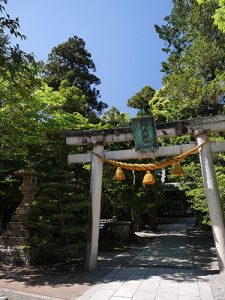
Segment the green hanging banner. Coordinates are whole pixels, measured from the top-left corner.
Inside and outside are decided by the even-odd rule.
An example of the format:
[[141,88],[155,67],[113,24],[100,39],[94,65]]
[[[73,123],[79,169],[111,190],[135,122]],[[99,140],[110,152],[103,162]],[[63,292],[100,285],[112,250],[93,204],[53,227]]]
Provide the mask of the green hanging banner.
[[135,150],[138,151],[151,151],[157,149],[158,149],[158,147],[156,135],[156,130],[154,121],[153,117],[149,116],[145,117],[133,119],[133,126],[135,145]]

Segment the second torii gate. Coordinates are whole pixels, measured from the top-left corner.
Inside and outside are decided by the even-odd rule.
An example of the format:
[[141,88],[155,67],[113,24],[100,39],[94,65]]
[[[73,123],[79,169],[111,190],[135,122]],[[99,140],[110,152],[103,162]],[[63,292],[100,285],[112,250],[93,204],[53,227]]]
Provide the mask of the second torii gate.
[[[130,150],[108,151],[104,152],[104,144],[109,143],[127,142],[134,140],[134,136],[132,127],[100,130],[90,130],[68,131],[64,133],[67,145],[80,145],[93,144],[93,152],[82,154],[68,155],[68,164],[92,162],[90,189],[89,221],[86,266],[88,270],[96,269],[98,250],[99,230],[102,184],[103,162],[94,152],[108,159],[117,160],[127,160],[159,157],[176,156],[193,148],[193,144],[186,144],[160,147],[155,151],[135,152],[134,148]],[[206,143],[199,152],[200,161],[206,197],[207,199],[213,234],[220,270],[221,272],[225,272],[225,228],[224,219],[212,157],[212,152],[221,152],[225,151],[225,141],[221,142],[216,142]],[[214,116],[161,124],[156,125],[157,137],[166,138],[175,136],[190,135],[195,137],[197,146],[208,140],[207,132],[221,132],[225,131],[225,115]]]

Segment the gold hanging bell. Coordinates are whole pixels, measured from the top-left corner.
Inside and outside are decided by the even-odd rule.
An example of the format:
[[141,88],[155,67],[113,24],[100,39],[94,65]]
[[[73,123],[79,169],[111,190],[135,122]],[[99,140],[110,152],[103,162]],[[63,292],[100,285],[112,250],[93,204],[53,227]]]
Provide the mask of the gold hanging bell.
[[181,165],[180,166],[180,162],[176,162],[174,165],[172,172],[172,175],[177,176],[182,176],[184,175],[184,171]]
[[147,171],[143,179],[143,184],[148,185],[154,184],[155,183],[155,179],[153,175],[152,175],[150,171]]
[[125,180],[125,176],[123,170],[119,167],[118,167],[113,178],[113,180],[115,180],[120,181]]

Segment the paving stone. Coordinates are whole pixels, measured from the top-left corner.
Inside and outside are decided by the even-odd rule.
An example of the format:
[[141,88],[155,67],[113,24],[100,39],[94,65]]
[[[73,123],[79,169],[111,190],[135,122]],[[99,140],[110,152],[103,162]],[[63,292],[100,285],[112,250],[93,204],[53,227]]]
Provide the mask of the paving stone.
[[133,297],[138,288],[138,285],[128,284],[124,284],[115,292],[114,296],[121,297]]
[[143,280],[144,276],[146,275],[144,274],[138,274],[132,273],[128,278],[126,281],[127,284],[136,284],[140,285]]
[[203,300],[213,300],[213,297],[210,286],[207,282],[198,282],[199,292],[200,290],[200,295]]
[[177,295],[177,297],[172,296],[172,297],[165,295],[163,296],[157,296],[153,299],[156,300],[179,300]]
[[203,298],[191,296],[179,296],[179,300],[206,300]]
[[102,283],[100,284],[96,284],[88,289],[87,291],[82,294],[82,296],[91,296],[99,290],[103,285]]
[[177,279],[177,281],[181,282],[184,281],[193,282],[197,282],[197,278],[195,272],[196,271],[186,270],[181,269],[183,270],[178,270],[176,275],[175,273],[173,276],[173,277]]
[[146,268],[140,269],[142,268],[137,268],[133,269],[132,275],[141,275],[145,276],[148,272],[148,269]]
[[[155,298],[156,293],[154,292],[150,293],[152,292],[145,290],[138,290],[135,294],[133,298],[131,299],[134,300],[154,300]],[[125,299],[124,297],[123,299]]]
[[142,279],[139,279],[135,280],[128,280],[127,279],[126,284],[131,285],[138,285],[139,287],[140,283],[141,285]]
[[178,296],[178,287],[174,287],[162,288],[159,287],[158,291],[157,289],[157,296],[162,296],[166,295],[167,296],[174,296],[174,297]]
[[159,286],[160,282],[161,279],[157,279],[151,278],[153,279],[147,279],[143,280],[138,289],[138,290],[145,291],[152,291],[150,292],[154,291],[156,292]]
[[123,283],[123,281],[112,281],[114,282],[109,282],[104,284],[101,288],[101,289],[105,289],[116,290],[121,287],[121,286]]
[[115,270],[114,270],[105,275],[104,278],[104,279],[108,280],[106,279],[111,279],[115,278],[116,274],[121,270],[117,269]]
[[178,292],[178,282],[177,282],[173,280],[161,280],[159,287],[159,289],[172,289],[177,292]]
[[178,295],[179,294],[172,294],[168,292],[164,291],[162,293],[162,290],[159,294],[158,291],[155,298],[155,300],[179,300]]
[[199,288],[197,282],[182,282],[184,283],[179,283],[179,296],[192,296],[199,297],[200,295]]
[[131,274],[128,278],[127,280],[129,281],[132,280],[141,280],[145,277],[147,270],[146,272],[141,274],[137,274],[136,272]]
[[148,278],[161,279],[163,276],[164,272],[163,268],[159,268],[155,269],[157,268],[153,268],[151,269],[147,272],[147,273],[145,277],[146,279]]
[[114,279],[119,280],[119,279],[121,280],[125,280],[130,276],[133,271],[132,269],[128,268],[124,269],[119,269],[117,273],[115,273],[114,278]]
[[111,297],[115,292],[115,290],[100,290],[102,289],[99,290],[92,296],[87,299],[90,300],[107,300],[111,298]]
[[[131,298],[123,297],[111,297],[110,300],[131,300]],[[99,300],[100,300],[100,299],[99,298]]]
[[78,297],[71,299],[74,300],[72,299],[76,300],[74,299],[79,300],[86,300],[90,297],[88,296],[84,296],[82,295],[80,296],[77,298]]

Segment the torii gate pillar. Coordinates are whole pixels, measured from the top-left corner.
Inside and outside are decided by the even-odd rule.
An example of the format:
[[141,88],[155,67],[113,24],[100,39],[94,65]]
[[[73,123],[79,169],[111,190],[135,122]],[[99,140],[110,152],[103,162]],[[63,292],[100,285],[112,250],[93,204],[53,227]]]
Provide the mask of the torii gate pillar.
[[[220,272],[225,272],[225,226],[224,221],[223,210],[221,204],[216,176],[214,168],[210,145],[209,143],[206,143],[199,152],[202,174],[204,182],[205,192],[208,203],[209,212],[211,221],[214,240],[215,245],[217,253],[218,261],[220,269]],[[203,130],[195,132],[196,140],[198,145],[208,140],[208,136]]]
[[[98,247],[99,235],[99,227],[100,217],[101,203],[102,183],[103,165],[103,161],[95,155],[93,153],[92,158],[92,164],[91,177],[90,188],[89,211],[88,225],[87,244],[86,262],[85,269],[91,270],[95,269],[97,264]],[[92,150],[101,156],[105,146],[96,144]]]

